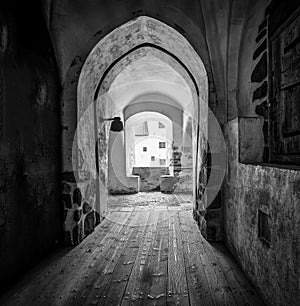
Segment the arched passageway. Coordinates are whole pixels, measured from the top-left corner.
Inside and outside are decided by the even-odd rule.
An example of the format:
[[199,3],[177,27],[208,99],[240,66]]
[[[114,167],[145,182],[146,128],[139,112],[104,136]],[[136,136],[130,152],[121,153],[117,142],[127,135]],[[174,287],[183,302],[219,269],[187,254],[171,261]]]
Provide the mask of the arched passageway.
[[[74,248],[65,256],[59,255],[18,290],[11,294],[11,304],[94,304],[124,303],[139,300],[146,303],[213,304],[260,304],[255,291],[224,250],[220,252],[207,242],[223,240],[266,303],[277,305],[293,305],[299,302],[299,163],[300,159],[299,94],[299,2],[291,0],[199,0],[103,1],[33,0],[25,4],[15,0],[2,0],[0,6],[0,291],[6,288],[31,265],[64,243]],[[113,183],[115,192],[131,193],[138,191],[142,180],[127,170],[126,153],[126,123],[135,113],[153,111],[172,114],[180,129],[173,129],[174,146],[172,159],[178,161],[172,175],[162,175],[158,192],[109,196],[111,148],[116,148],[120,157],[115,171],[118,185]],[[191,196],[177,193],[187,170],[192,169]],[[125,131],[119,132],[124,122]],[[112,210],[107,207],[110,200]]]
[[173,127],[172,121],[168,117],[157,112],[138,112],[135,114],[128,118],[125,122],[126,171],[127,175],[135,175],[139,176],[139,188],[137,192],[143,191],[160,190],[160,176],[173,173],[173,167],[171,166],[172,156],[172,144],[174,140]]
[[[207,111],[208,83],[205,68],[200,58],[191,46],[183,36],[168,26],[154,19],[147,17],[141,17],[129,22],[116,29],[102,39],[93,49],[87,58],[81,72],[78,83],[77,116],[78,123],[74,139],[65,138],[65,148],[72,145],[72,165],[69,160],[63,166],[72,168],[76,181],[72,188],[80,194],[82,201],[90,206],[89,217],[85,216],[78,223],[67,217],[65,227],[71,238],[71,242],[79,241],[101,220],[105,217],[108,185],[108,153],[109,135],[107,123],[102,119],[117,116],[124,120],[123,109],[139,97],[146,94],[160,94],[168,96],[180,104],[185,114],[181,119],[185,121],[192,116],[193,162],[193,177],[194,209],[195,213],[206,208],[206,196],[202,197],[205,192],[206,168],[204,161],[207,151],[206,146],[208,109]],[[130,191],[135,189],[137,184],[136,178],[126,176],[125,140],[124,135],[117,138],[119,142],[119,148],[123,148],[122,164],[118,168],[118,177],[123,177]],[[75,208],[67,209],[67,215],[72,215]],[[187,122],[183,122],[183,126],[187,126]],[[199,225],[205,220],[201,218]],[[66,151],[67,158],[70,151]],[[71,107],[65,103],[66,108]],[[124,187],[119,188],[125,192]]]
[[[172,68],[168,63],[175,65],[177,61],[170,61],[169,57],[152,48],[143,48],[141,53],[136,60],[129,63],[117,76],[109,89],[108,94],[114,105],[118,106],[116,111],[126,122],[128,115],[137,113],[139,111],[147,111],[155,110],[170,117],[170,107],[173,107],[174,113],[171,117],[175,119],[174,126],[175,137],[177,146],[181,146],[182,123],[183,119],[182,114],[178,114],[176,119],[174,116],[178,111],[182,113],[183,106],[192,108],[192,97],[188,86],[185,81],[177,71]],[[121,166],[120,164],[114,168],[116,169],[111,171],[115,179],[114,188],[109,188],[110,193],[130,193],[138,191],[138,181],[131,176],[133,175],[128,176],[124,167],[124,160]],[[116,140],[114,145],[118,150],[123,161],[125,157],[125,151],[126,129],[124,133],[118,136],[112,135]],[[114,73],[119,70],[115,69],[111,72]],[[134,185],[130,184],[129,181],[133,181]],[[119,151],[123,147],[123,152]]]

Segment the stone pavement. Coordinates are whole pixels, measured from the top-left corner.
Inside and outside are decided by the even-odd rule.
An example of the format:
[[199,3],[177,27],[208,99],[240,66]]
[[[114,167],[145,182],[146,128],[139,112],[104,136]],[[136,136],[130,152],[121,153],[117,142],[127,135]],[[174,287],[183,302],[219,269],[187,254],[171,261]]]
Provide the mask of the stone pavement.
[[138,192],[140,193],[129,195],[110,195],[108,198],[108,211],[117,211],[127,207],[149,207],[147,208],[162,207],[167,208],[176,206],[185,209],[192,209],[192,194],[164,194],[160,192]]

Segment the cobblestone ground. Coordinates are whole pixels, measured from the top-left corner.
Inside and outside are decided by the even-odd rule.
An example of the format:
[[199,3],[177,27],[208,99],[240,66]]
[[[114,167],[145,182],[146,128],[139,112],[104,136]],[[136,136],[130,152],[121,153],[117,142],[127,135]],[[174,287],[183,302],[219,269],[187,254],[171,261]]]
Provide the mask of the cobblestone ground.
[[164,194],[160,192],[138,192],[140,193],[129,195],[110,195],[108,198],[108,211],[115,211],[122,210],[128,208],[148,208],[152,209],[156,207],[162,209],[164,208],[169,209],[173,209],[177,207],[179,209],[192,209],[192,194]]

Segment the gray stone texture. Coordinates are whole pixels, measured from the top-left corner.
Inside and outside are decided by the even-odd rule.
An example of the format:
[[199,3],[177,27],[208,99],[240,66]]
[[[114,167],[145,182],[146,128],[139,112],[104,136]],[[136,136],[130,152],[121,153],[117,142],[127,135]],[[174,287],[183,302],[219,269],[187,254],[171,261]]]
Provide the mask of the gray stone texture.
[[268,88],[268,82],[266,81],[264,81],[262,85],[256,89],[253,93],[253,97],[252,100],[254,101],[258,99],[264,98],[267,94]]
[[267,76],[267,53],[265,52],[260,59],[256,65],[252,73],[251,78],[251,82],[255,82],[259,83],[263,81]]

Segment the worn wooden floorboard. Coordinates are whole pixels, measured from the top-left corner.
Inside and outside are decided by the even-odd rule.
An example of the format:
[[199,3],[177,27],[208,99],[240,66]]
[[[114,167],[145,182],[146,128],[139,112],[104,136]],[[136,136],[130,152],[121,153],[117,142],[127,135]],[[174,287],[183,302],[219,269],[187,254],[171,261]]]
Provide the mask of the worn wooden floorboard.
[[97,304],[100,297],[103,293],[106,287],[107,280],[110,279],[112,272],[117,264],[122,251],[125,246],[125,244],[132,232],[132,229],[129,225],[137,219],[139,216],[136,212],[132,214],[130,219],[128,219],[126,224],[115,243],[111,244],[109,251],[105,255],[102,261],[99,261],[95,268],[93,272],[93,276],[87,284],[82,286],[84,291],[81,296],[81,302],[76,303],[73,305],[80,305],[84,304],[95,305]]
[[[50,305],[51,300],[58,291],[58,284],[68,284],[68,278],[74,276],[75,267],[80,267],[81,264],[86,258],[91,257],[89,250],[96,250],[95,245],[101,243],[102,239],[108,235],[112,234],[116,225],[108,221],[100,232],[96,231],[85,239],[80,245],[73,249],[64,256],[59,258],[51,263],[32,277],[32,279],[21,288],[13,293],[12,301],[14,302],[10,305],[25,305],[29,303],[32,305]],[[124,214],[117,213],[114,217],[116,220],[124,218]],[[64,282],[60,282],[63,278]]]
[[203,305],[215,305],[214,297],[212,292],[213,290],[210,285],[206,276],[203,264],[199,255],[198,256],[198,251],[193,234],[193,232],[190,225],[191,221],[189,217],[190,212],[181,211],[178,215],[180,228],[181,228],[181,238],[183,241],[183,250],[185,259],[185,263],[187,274],[188,287],[189,291],[190,305],[194,306]]
[[111,236],[106,237],[102,242],[102,247],[92,256],[85,263],[83,269],[84,273],[79,273],[79,277],[77,278],[77,282],[73,284],[73,288],[71,291],[67,301],[62,303],[61,300],[55,302],[56,305],[80,305],[84,304],[86,299],[91,292],[93,292],[93,285],[99,276],[110,274],[117,263],[118,257],[124,246],[124,243],[128,238],[131,232],[129,228],[127,231],[128,225],[139,215],[135,212],[132,212],[123,219],[115,221],[118,231]]
[[128,283],[126,287],[126,291],[121,305],[142,305],[144,300],[147,298],[147,282],[148,272],[147,268],[148,260],[153,242],[157,228],[156,229],[159,216],[159,211],[154,209],[151,213],[147,227],[147,231],[145,236],[143,240],[139,241],[139,245],[137,249],[138,250],[136,258]]
[[[232,306],[237,304],[233,296],[231,289],[226,280],[225,276],[217,262],[217,261],[208,242],[200,235],[197,235],[197,228],[195,224],[191,222],[192,231],[198,255],[199,255],[203,265],[205,273],[213,295],[216,305],[228,305]],[[190,215],[186,217],[191,218]]]
[[245,277],[242,271],[237,264],[232,256],[224,245],[223,243],[212,243],[212,248],[215,255],[219,263],[219,265],[222,269],[229,285],[233,293],[238,305],[255,305],[259,306],[264,305],[255,290],[253,290],[253,286],[250,283]]
[[209,305],[263,305],[262,301],[226,248],[223,244],[209,244],[201,235],[197,226],[192,217],[191,197],[187,195],[161,195],[157,193],[144,205],[138,198],[134,206],[132,200],[134,196],[127,200],[128,206],[122,208],[122,197],[117,198],[112,211],[90,236],[75,248],[64,250],[30,273],[4,296],[0,300],[0,305],[75,305],[120,305],[124,306],[135,305],[157,306],[170,305],[190,306]]
[[112,274],[110,279],[106,281],[106,287],[104,293],[100,298],[98,302],[98,306],[111,305],[120,305],[122,300],[125,295],[125,291],[134,263],[137,259],[138,251],[139,247],[144,239],[147,227],[151,226],[152,219],[151,217],[153,216],[149,211],[142,214],[140,214],[137,220],[131,226],[132,232],[127,242],[126,240],[125,246],[121,254],[121,257],[113,271],[111,271]]
[[[96,258],[103,253],[102,252],[106,253],[115,242],[115,241],[125,228],[128,220],[129,220],[133,212],[129,212],[122,214],[116,220],[110,231],[103,237],[99,234],[101,238],[86,248],[80,249],[79,253],[67,263],[67,272],[58,274],[56,278],[52,281],[51,286],[48,286],[41,297],[35,301],[35,305],[68,305],[70,302],[69,297],[70,297],[79,290],[80,283],[84,278],[88,277],[88,270],[92,270],[90,267],[91,262],[98,259]],[[124,219],[126,223],[123,225]]]
[[155,303],[157,306],[162,305],[166,305],[167,299],[167,291],[168,259],[169,235],[169,222],[168,224],[169,212],[165,210],[160,213],[157,225],[157,230],[155,236],[150,258],[148,262],[149,264],[147,268],[149,272],[149,276],[147,292],[147,297],[144,301],[143,305],[152,305]]
[[185,266],[183,254],[183,250],[182,241],[180,238],[177,219],[177,215],[170,215],[169,222],[169,248],[168,271],[168,292],[167,301],[168,305],[189,305],[189,301],[187,283],[187,279],[185,270]]

